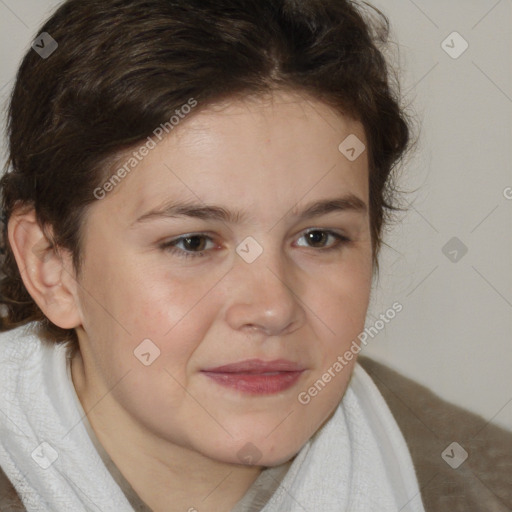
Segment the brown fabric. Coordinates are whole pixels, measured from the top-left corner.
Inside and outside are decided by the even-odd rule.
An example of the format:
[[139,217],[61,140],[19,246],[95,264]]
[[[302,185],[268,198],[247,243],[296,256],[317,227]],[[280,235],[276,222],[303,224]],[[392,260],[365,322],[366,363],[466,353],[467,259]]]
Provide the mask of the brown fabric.
[[14,488],[1,468],[0,469],[0,512],[24,512],[25,508],[24,507]]
[[[426,388],[388,368],[366,357],[362,357],[358,360],[372,378],[387,402],[407,442],[416,470],[426,512],[512,512],[512,433],[487,422],[480,417],[442,400]],[[0,512],[24,512],[25,510],[12,485],[0,468]],[[467,460],[456,469],[452,469],[440,455],[453,442],[459,443],[469,454]]]
[[[425,387],[368,358],[360,358],[360,362],[380,390],[393,414],[407,442],[416,470],[426,512],[512,512],[512,433],[489,423],[481,417],[440,399]],[[452,469],[440,455],[453,442],[460,444],[468,454],[468,458],[456,469]]]

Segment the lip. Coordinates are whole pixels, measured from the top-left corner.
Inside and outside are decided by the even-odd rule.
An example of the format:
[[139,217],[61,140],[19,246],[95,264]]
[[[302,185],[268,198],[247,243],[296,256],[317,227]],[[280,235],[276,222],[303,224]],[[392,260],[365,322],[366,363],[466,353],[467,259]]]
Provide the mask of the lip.
[[286,390],[293,386],[300,377],[305,368],[298,364],[287,360],[281,359],[270,361],[265,361],[258,359],[251,359],[202,370],[202,373],[219,384],[239,391],[251,394],[271,394]]
[[250,359],[207,369],[201,370],[210,373],[262,373],[275,372],[298,371],[304,370],[304,367],[296,363],[283,359],[279,359],[271,361],[264,361],[260,359]]

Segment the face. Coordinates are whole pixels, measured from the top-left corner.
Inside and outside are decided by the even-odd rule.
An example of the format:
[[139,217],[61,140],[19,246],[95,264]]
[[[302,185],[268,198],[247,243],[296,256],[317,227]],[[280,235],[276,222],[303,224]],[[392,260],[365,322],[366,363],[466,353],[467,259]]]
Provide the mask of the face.
[[[368,202],[368,163],[365,151],[352,162],[337,147],[351,134],[366,143],[362,125],[318,102],[289,93],[275,93],[272,98],[247,98],[207,109],[183,121],[168,137],[160,142],[115,188],[88,210],[84,226],[83,259],[78,296],[82,325],[78,332],[84,365],[97,390],[109,391],[121,417],[133,422],[158,439],[228,463],[278,464],[292,457],[332,414],[347,386],[355,359],[338,371],[331,370],[363,329],[371,285],[372,265]],[[320,379],[323,383],[314,394],[307,391]]]

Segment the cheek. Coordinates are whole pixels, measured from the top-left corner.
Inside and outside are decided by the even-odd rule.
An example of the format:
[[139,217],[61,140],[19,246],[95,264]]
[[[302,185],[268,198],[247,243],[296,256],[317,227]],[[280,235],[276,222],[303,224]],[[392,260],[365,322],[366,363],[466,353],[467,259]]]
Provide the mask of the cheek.
[[310,306],[312,313],[309,319],[317,326],[315,330],[319,336],[321,347],[321,368],[329,367],[335,360],[337,356],[343,354],[350,346],[364,328],[365,320],[370,298],[372,274],[371,258],[362,257],[353,264],[341,265],[326,275],[309,275],[306,287],[308,291],[304,302]]
[[[348,385],[357,357],[358,351],[352,343],[358,343],[357,337],[363,330],[369,301],[371,286],[371,264],[362,264],[365,260],[361,259],[358,265],[341,266],[326,279],[318,280],[309,286],[310,292],[308,300],[314,305],[315,315],[310,315],[310,321],[316,326],[315,331],[318,336],[315,349],[317,363],[314,370],[300,390],[298,397],[299,406],[308,412],[308,416],[316,421],[325,420],[340,401]],[[316,429],[318,425],[312,422],[311,429]]]
[[91,270],[88,276],[88,282],[95,286],[93,291],[95,298],[91,300],[91,294],[86,294],[87,318],[86,332],[92,344],[96,346],[96,359],[108,361],[115,359],[120,370],[143,371],[141,362],[134,356],[146,346],[154,359],[150,369],[162,371],[166,370],[185,384],[189,368],[189,363],[194,353],[208,333],[219,311],[219,305],[215,298],[215,280],[186,276],[178,277],[162,268],[154,266],[143,269],[126,264],[116,266],[106,286],[100,275]]
[[308,273],[305,289],[312,303],[316,304],[317,310],[322,313],[322,317],[329,318],[333,324],[340,324],[345,327],[359,324],[366,314],[371,288],[372,274],[371,259],[366,252],[356,254],[350,259],[330,268],[328,272],[322,269],[314,273]]
[[89,260],[83,283],[83,289],[87,290],[84,297],[88,312],[97,318],[102,317],[108,323],[117,320],[127,331],[150,334],[161,337],[173,330],[185,319],[199,309],[204,309],[202,299],[215,284],[214,276],[200,279],[193,275],[185,275],[170,271],[161,261],[156,264],[150,261],[144,265],[138,264],[137,258],[128,256],[122,261],[109,261],[107,256],[100,261]]
[[138,312],[129,320],[134,332],[141,333],[146,332],[155,338],[155,342],[162,344],[162,350],[171,354],[199,345],[215,318],[219,308],[212,299],[212,290],[214,286],[209,279],[199,279],[195,277],[184,277],[178,278],[173,274],[161,272],[147,273],[142,283],[126,291],[124,302],[128,308],[132,305],[136,305]]

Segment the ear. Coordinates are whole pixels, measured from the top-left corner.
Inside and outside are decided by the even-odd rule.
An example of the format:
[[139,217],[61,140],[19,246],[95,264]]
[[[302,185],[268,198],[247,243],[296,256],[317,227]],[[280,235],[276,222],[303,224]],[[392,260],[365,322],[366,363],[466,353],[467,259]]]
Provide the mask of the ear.
[[47,237],[37,222],[34,209],[29,211],[15,211],[11,216],[8,223],[8,238],[25,286],[30,295],[48,319],[56,325],[64,329],[71,329],[81,325],[81,318],[77,292],[78,286],[75,277],[71,254],[67,251],[57,250]]

